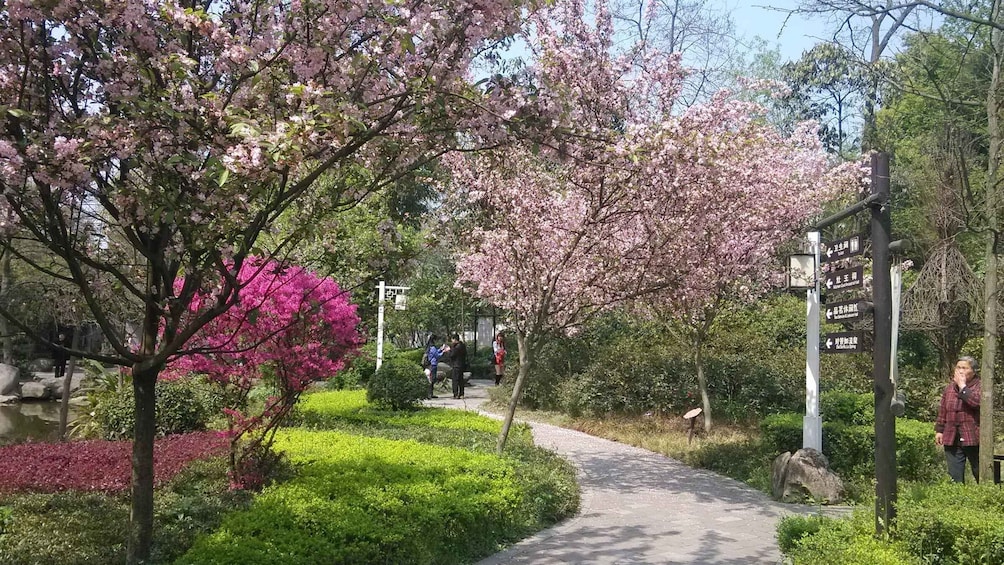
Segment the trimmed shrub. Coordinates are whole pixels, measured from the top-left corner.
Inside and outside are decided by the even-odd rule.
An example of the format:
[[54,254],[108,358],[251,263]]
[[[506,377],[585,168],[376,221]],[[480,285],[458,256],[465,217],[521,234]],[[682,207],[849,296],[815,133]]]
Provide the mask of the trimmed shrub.
[[945,483],[926,489],[915,489],[908,498],[898,505],[898,534],[911,553],[922,558],[925,563],[938,564],[995,564],[1004,563],[1004,515],[1000,512],[1004,505],[1004,491],[994,485],[965,485],[950,483]]
[[[833,471],[845,478],[874,475],[874,425],[852,425],[837,421],[823,421],[823,452],[827,457]],[[932,441],[932,429],[930,424],[901,418],[896,420],[897,461],[898,475],[901,479],[922,481],[935,479],[942,473],[940,456]],[[794,452],[802,447],[802,415],[795,413],[766,416],[760,425],[764,446],[775,453]],[[854,411],[844,412],[852,415]]]
[[365,382],[359,370],[355,366],[350,366],[339,371],[331,378],[325,381],[325,388],[329,390],[349,390],[361,387]]
[[472,562],[540,527],[528,513],[528,495],[510,460],[490,454],[418,443],[352,436],[335,431],[280,431],[276,443],[301,470],[297,478],[266,490],[255,499],[252,509],[227,515],[219,531],[198,541],[177,563],[280,563],[292,565],[303,563],[354,563],[455,564]]
[[944,476],[944,452],[933,444],[933,425],[929,422],[906,419],[897,419],[896,424],[897,456],[898,475],[901,479],[917,481],[935,482]]
[[[910,555],[902,543],[875,539],[873,515],[867,512],[857,512],[852,518],[837,520],[822,518],[785,518],[778,526],[779,547],[791,560],[794,565],[919,565],[921,561]],[[811,523],[817,519],[818,528]]]
[[822,516],[809,516],[793,515],[782,518],[777,527],[777,534],[778,546],[782,553],[786,554],[795,550],[801,540],[808,535],[816,534],[827,522],[832,522],[832,520]]
[[803,429],[803,415],[796,413],[784,413],[765,417],[760,424],[763,444],[768,447],[768,451],[772,450],[777,454],[783,453],[787,451],[794,452],[801,448],[803,441],[802,435]]
[[874,425],[874,393],[860,393],[845,391],[825,391],[820,394],[820,412],[825,421],[856,425]]
[[[219,395],[211,391],[211,385],[203,380],[194,377],[158,382],[156,386],[156,434],[163,436],[204,430],[211,417],[219,413]],[[131,386],[122,389],[99,394],[95,399],[94,416],[102,437],[109,440],[129,439],[133,438],[134,418],[134,396]]]
[[413,407],[428,396],[428,389],[429,383],[423,372],[422,368],[419,364],[400,357],[394,357],[383,363],[381,367],[369,380],[367,384],[367,401],[396,410],[406,409]]
[[404,359],[417,365],[421,365],[421,360],[425,349],[419,348],[403,350],[398,350],[394,355],[395,358]]

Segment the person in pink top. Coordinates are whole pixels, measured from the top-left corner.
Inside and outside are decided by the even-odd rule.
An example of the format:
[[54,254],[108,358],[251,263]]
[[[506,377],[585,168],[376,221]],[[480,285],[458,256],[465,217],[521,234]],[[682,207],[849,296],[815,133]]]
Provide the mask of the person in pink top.
[[500,331],[493,342],[493,356],[495,371],[495,384],[499,385],[504,376],[504,362],[506,354],[504,335]]

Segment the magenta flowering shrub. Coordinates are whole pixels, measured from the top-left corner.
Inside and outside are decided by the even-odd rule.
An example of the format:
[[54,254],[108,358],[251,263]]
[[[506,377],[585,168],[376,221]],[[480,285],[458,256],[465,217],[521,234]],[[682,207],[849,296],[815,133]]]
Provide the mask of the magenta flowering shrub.
[[[89,440],[77,442],[55,443],[29,443],[0,447],[0,492],[30,491],[39,492],[55,492],[68,490],[97,491],[109,493],[126,492],[130,487],[132,441]],[[198,432],[189,434],[180,434],[157,439],[154,444],[154,469],[155,483],[160,484],[173,478],[191,461],[225,453],[228,445],[225,437],[217,432]]]
[[[288,266],[252,257],[240,269],[238,279],[241,285],[238,302],[225,313],[207,324],[188,342],[188,353],[173,360],[164,373],[166,378],[191,373],[201,373],[223,386],[228,404],[224,407],[231,444],[231,473],[235,488],[248,488],[260,485],[267,475],[260,467],[275,461],[268,453],[275,430],[287,416],[301,393],[312,381],[328,379],[341,369],[360,344],[356,307],[334,281],[297,266]],[[249,410],[247,401],[251,388],[264,380],[275,386],[275,392],[260,411]],[[209,306],[197,297],[192,304],[192,314],[196,315]]]

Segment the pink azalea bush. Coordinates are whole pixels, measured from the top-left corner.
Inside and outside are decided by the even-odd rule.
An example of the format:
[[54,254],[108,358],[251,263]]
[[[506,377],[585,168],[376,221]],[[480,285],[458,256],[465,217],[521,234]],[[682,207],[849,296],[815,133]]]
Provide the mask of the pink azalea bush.
[[[264,479],[271,458],[269,448],[275,431],[288,414],[305,388],[312,382],[329,378],[341,369],[360,344],[356,307],[334,281],[297,266],[285,266],[276,262],[252,258],[239,271],[239,299],[235,306],[203,327],[189,342],[187,352],[170,363],[165,372],[167,378],[194,373],[204,374],[223,387],[227,404],[225,408],[231,445],[231,470],[235,488],[257,487]],[[262,383],[270,384],[275,390],[259,411],[247,401],[252,388]],[[192,314],[197,315],[204,306],[199,299],[193,301]]]
[[[132,441],[91,440],[65,443],[29,443],[0,447],[0,492],[32,491],[37,492],[56,492],[69,490],[96,491],[111,493],[127,492],[130,487]],[[192,461],[225,453],[227,449],[227,439],[219,432],[198,432],[157,438],[154,445],[154,465],[155,483],[160,484],[170,480]]]

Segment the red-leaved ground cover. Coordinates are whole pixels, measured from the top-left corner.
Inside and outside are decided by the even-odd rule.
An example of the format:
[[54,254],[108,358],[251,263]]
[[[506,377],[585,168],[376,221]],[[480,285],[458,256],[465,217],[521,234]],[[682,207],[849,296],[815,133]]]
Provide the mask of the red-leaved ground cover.
[[[29,443],[0,447],[0,492],[32,491],[37,492],[54,492],[67,490],[98,491],[110,493],[127,491],[130,486],[132,441],[89,440],[63,443]],[[226,452],[228,440],[219,432],[198,432],[186,434],[173,435],[157,439],[154,448],[154,470],[156,485],[169,480],[191,461]]]

